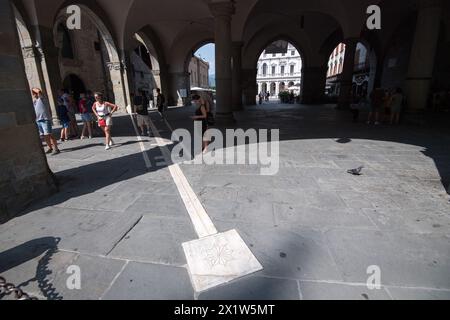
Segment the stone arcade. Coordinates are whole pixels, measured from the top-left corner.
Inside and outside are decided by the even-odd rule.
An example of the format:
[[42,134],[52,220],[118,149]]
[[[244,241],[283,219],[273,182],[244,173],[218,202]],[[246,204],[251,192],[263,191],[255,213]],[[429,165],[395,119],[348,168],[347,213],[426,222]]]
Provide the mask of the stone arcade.
[[[444,88],[448,86],[448,57],[450,30],[449,1],[429,0],[397,1],[349,0],[284,1],[282,6],[274,0],[199,0],[187,1],[181,0],[159,1],[137,0],[110,1],[106,0],[78,1],[46,0],[0,0],[0,137],[0,220],[7,220],[22,210],[30,201],[48,195],[57,189],[41,148],[34,122],[32,104],[29,92],[30,85],[42,87],[49,98],[54,112],[57,90],[64,84],[62,74],[75,75],[93,89],[109,92],[112,99],[123,108],[128,104],[136,82],[132,59],[136,54],[136,48],[143,46],[149,54],[147,76],[154,76],[155,86],[160,86],[172,105],[181,104],[180,91],[190,89],[189,62],[193,52],[205,43],[213,41],[216,46],[217,118],[224,126],[233,122],[233,113],[248,105],[254,105],[257,93],[257,62],[265,47],[274,41],[281,39],[289,41],[299,50],[303,60],[301,75],[302,102],[306,104],[319,104],[323,102],[330,54],[340,42],[347,45],[341,80],[339,105],[344,108],[348,106],[352,82],[356,43],[363,42],[376,61],[372,76],[375,86],[402,86],[407,94],[410,114],[421,114],[425,112],[431,88]],[[97,36],[92,39],[81,39],[85,46],[94,46],[99,54],[92,59],[84,59],[81,48],[73,48],[74,57],[66,50],[75,37],[82,37],[83,28],[97,30]],[[78,5],[81,9],[81,30],[66,30],[62,24],[68,5]],[[367,6],[375,4],[380,6],[383,17],[381,30],[367,30]]]

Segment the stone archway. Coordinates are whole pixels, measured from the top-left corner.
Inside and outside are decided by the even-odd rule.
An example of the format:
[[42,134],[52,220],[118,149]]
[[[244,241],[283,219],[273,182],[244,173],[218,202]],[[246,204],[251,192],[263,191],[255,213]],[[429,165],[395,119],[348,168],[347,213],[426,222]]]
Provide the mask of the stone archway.
[[[77,4],[81,9],[85,23],[84,33],[79,33],[75,31],[67,31],[72,39],[83,42],[88,41],[92,42],[92,46],[83,47],[73,43],[74,55],[73,59],[63,56],[64,44],[58,34],[61,34],[61,23],[65,23],[67,16],[65,9],[66,7],[61,8],[56,16],[53,26],[53,36],[55,41],[55,45],[59,50],[58,62],[60,67],[61,79],[64,75],[71,74],[77,74],[86,80],[84,84],[86,88],[92,91],[100,91],[104,93],[108,100],[113,102],[123,109],[127,106],[128,102],[129,91],[128,76],[119,52],[111,33],[102,19],[89,7],[83,4]],[[91,77],[90,73],[101,74],[103,77]],[[86,59],[90,53],[91,57]],[[83,57],[83,59],[77,57]]]
[[77,75],[73,74],[69,74],[64,78],[63,83],[63,87],[68,93],[72,94],[75,100],[78,101],[81,93],[86,93],[86,87],[82,79],[80,79]]

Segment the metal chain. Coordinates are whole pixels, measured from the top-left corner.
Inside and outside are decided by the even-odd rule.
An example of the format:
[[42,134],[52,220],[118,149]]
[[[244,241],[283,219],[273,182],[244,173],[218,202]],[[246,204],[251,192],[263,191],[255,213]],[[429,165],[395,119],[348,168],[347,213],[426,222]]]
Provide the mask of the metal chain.
[[37,298],[33,297],[32,297],[18,288],[12,284],[11,283],[7,283],[6,279],[0,276],[0,298],[4,295],[9,295],[13,293],[14,293],[15,299],[18,300],[38,300]]

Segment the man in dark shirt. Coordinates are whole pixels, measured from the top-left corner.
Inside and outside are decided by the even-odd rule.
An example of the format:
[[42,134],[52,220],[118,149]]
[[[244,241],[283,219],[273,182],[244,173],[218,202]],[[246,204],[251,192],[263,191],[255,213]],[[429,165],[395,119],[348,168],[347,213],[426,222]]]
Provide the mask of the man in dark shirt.
[[150,122],[148,109],[149,105],[149,101],[144,91],[140,91],[140,95],[136,97],[135,97],[134,101],[135,111],[137,115],[137,123],[139,127],[141,130],[141,135],[145,135],[145,126],[147,129],[147,135],[150,135]]
[[161,93],[161,89],[158,88],[157,91],[157,106],[158,110],[161,115],[162,118],[164,118],[165,104],[165,98],[163,94]]

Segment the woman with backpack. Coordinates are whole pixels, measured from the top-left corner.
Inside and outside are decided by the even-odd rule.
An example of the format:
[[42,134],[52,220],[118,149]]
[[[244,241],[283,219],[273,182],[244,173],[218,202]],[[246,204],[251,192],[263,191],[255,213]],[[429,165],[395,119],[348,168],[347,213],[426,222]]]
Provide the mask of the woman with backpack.
[[108,102],[104,101],[104,97],[102,93],[98,92],[94,95],[96,101],[92,108],[93,112],[97,118],[99,126],[103,131],[105,135],[105,140],[106,138],[105,145],[106,145],[105,150],[109,150],[114,144],[114,143],[111,137],[111,130],[113,123],[112,115],[118,110],[118,106]]

